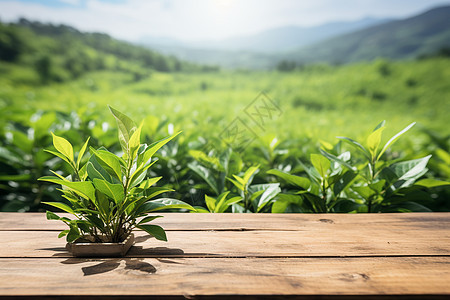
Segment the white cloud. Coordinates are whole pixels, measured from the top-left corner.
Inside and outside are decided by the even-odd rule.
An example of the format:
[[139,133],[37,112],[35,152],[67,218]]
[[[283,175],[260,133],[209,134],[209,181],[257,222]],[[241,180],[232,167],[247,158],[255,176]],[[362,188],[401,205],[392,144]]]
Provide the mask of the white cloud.
[[[387,16],[396,16],[403,17],[416,13],[442,1],[428,0],[342,0],[338,1],[330,0],[301,1],[297,0],[147,0],[131,0],[120,3],[109,3],[97,0],[87,0],[85,6],[53,7],[35,3],[15,1],[0,1],[0,18],[5,21],[11,21],[23,17],[44,22],[63,23],[73,26],[84,31],[99,31],[108,33],[116,37],[128,40],[135,40],[145,35],[174,37],[185,40],[212,39],[218,39],[236,35],[243,35],[278,26],[291,25],[310,26],[336,20],[355,20],[369,15],[382,17]],[[80,0],[60,0],[68,3],[75,4]]]

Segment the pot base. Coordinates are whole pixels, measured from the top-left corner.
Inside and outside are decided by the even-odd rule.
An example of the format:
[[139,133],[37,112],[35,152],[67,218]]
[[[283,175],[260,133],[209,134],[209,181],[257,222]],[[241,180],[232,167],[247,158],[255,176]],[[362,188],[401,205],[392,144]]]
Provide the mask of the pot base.
[[66,248],[73,256],[78,257],[118,257],[125,256],[128,251],[134,243],[134,235],[132,232],[123,242],[117,243],[67,243]]

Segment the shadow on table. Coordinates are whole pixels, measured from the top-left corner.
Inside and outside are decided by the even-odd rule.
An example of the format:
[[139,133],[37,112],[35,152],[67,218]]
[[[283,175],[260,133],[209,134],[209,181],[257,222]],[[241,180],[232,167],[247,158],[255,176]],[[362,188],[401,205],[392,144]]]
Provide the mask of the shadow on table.
[[[123,261],[125,266],[122,271],[138,271],[147,274],[152,274],[157,272],[157,269],[151,264],[145,261],[146,258],[153,258],[163,263],[178,264],[182,264],[182,262],[170,260],[170,258],[199,257],[214,256],[220,256],[220,255],[209,253],[185,253],[182,249],[176,248],[161,247],[147,248],[138,245],[134,245],[130,249],[126,256],[121,258],[81,257],[76,258],[74,257],[68,258],[69,254],[65,247],[40,248],[35,250],[44,250],[56,252],[51,256],[56,257],[67,258],[67,259],[61,262],[63,264],[83,264],[87,263],[98,262],[98,264],[81,268],[84,276],[88,276],[105,273],[118,269]],[[144,236],[140,236],[135,239],[136,244],[144,242],[152,237],[148,235]]]
[[109,272],[119,268],[119,267],[123,261],[126,264],[123,270],[128,271],[130,270],[137,271],[148,274],[156,273],[157,269],[151,264],[142,260],[145,258],[68,258],[67,260],[60,262],[63,264],[82,264],[92,262],[98,262],[100,263],[90,266],[80,268],[85,276],[95,275]]
[[[82,267],[81,269],[84,275],[87,276],[105,273],[118,269],[122,262],[124,262],[125,266],[122,270],[129,271],[131,270],[138,271],[148,274],[156,273],[157,269],[152,264],[145,262],[146,256],[154,256],[154,258],[163,263],[167,263],[180,264],[180,262],[173,261],[167,258],[167,256],[182,256],[185,252],[181,249],[163,247],[149,248],[144,248],[141,246],[132,246],[126,257],[120,258],[82,257],[74,258],[76,257],[68,258],[60,263],[65,264],[82,264],[92,262],[100,262],[97,264],[92,266]],[[42,248],[36,250],[45,250],[57,252],[53,254],[53,257],[67,257],[68,253],[65,247],[55,247],[51,248]],[[136,256],[143,256],[141,257],[134,257]],[[166,257],[164,258],[157,258],[159,257]]]

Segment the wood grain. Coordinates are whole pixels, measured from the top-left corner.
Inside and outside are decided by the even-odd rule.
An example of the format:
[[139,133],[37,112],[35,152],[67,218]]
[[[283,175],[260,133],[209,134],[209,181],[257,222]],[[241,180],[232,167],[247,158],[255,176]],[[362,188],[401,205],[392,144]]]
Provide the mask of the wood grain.
[[[201,214],[179,213],[158,213],[165,217],[158,219],[158,223],[167,230],[179,230],[183,231],[198,230],[304,230],[312,227],[329,228],[333,225],[347,225],[362,228],[374,228],[383,224],[399,230],[420,228],[441,229],[450,229],[450,213],[404,213],[382,214]],[[47,221],[44,213],[0,213],[0,230],[61,230],[66,229],[66,225],[58,221]],[[71,217],[70,215],[62,213],[59,215]]]
[[188,296],[203,295],[330,295],[392,295],[407,294],[450,295],[450,258],[423,258],[298,258],[284,259],[250,258],[246,259],[228,258],[202,259],[198,258],[152,259],[129,258],[125,259],[0,259],[0,294],[5,295],[182,295]]
[[131,296],[175,297],[225,299],[231,296],[249,296],[253,299],[291,296],[314,299],[366,296],[395,298],[401,296],[421,299],[450,298],[450,213],[388,214],[192,214],[167,213],[155,223],[167,229],[168,243],[158,241],[141,231],[136,231],[136,244],[125,259],[94,259],[72,258],[65,249],[65,239],[57,239],[58,231],[66,228],[62,223],[45,220],[45,214],[0,213],[0,298],[11,296],[28,296],[51,297],[87,295],[100,297]]
[[[135,257],[218,257],[222,256],[233,257],[264,257],[333,256],[337,257],[354,256],[419,255],[450,255],[450,231],[441,229],[435,230],[417,228],[411,231],[378,225],[368,228],[336,224],[330,227],[326,225],[302,231],[268,231],[264,230],[252,231],[171,231],[167,232],[168,242],[158,241],[142,231],[135,233],[137,243],[130,251],[128,255]],[[69,257],[64,248],[66,240],[57,238],[57,232],[51,231],[0,231],[0,239],[4,246],[0,247],[0,257]]]

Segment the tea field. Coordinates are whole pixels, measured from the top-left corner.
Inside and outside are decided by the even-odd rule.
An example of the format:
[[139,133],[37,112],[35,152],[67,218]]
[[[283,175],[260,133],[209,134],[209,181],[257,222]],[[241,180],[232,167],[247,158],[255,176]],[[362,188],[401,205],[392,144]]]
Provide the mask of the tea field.
[[[183,132],[154,155],[159,159],[149,172],[150,176],[162,176],[158,186],[174,190],[162,195],[185,201],[198,208],[199,212],[367,212],[424,211],[450,211],[450,129],[449,125],[450,97],[450,59],[435,58],[397,62],[383,60],[341,66],[311,65],[290,72],[232,70],[189,70],[169,73],[155,70],[139,76],[132,72],[120,70],[93,70],[70,80],[43,83],[33,67],[0,61],[0,190],[0,211],[43,211],[49,208],[40,201],[61,200],[56,185],[36,180],[41,176],[50,175],[50,170],[62,170],[62,175],[67,176],[71,170],[60,160],[43,150],[53,148],[51,131],[69,140],[77,152],[89,136],[91,146],[95,148],[103,146],[116,153],[120,152],[116,124],[107,104],[130,116],[138,125],[143,121],[142,142],[149,144],[177,132]],[[392,143],[388,140],[413,122],[417,122]],[[383,120],[387,122],[373,131]]]

